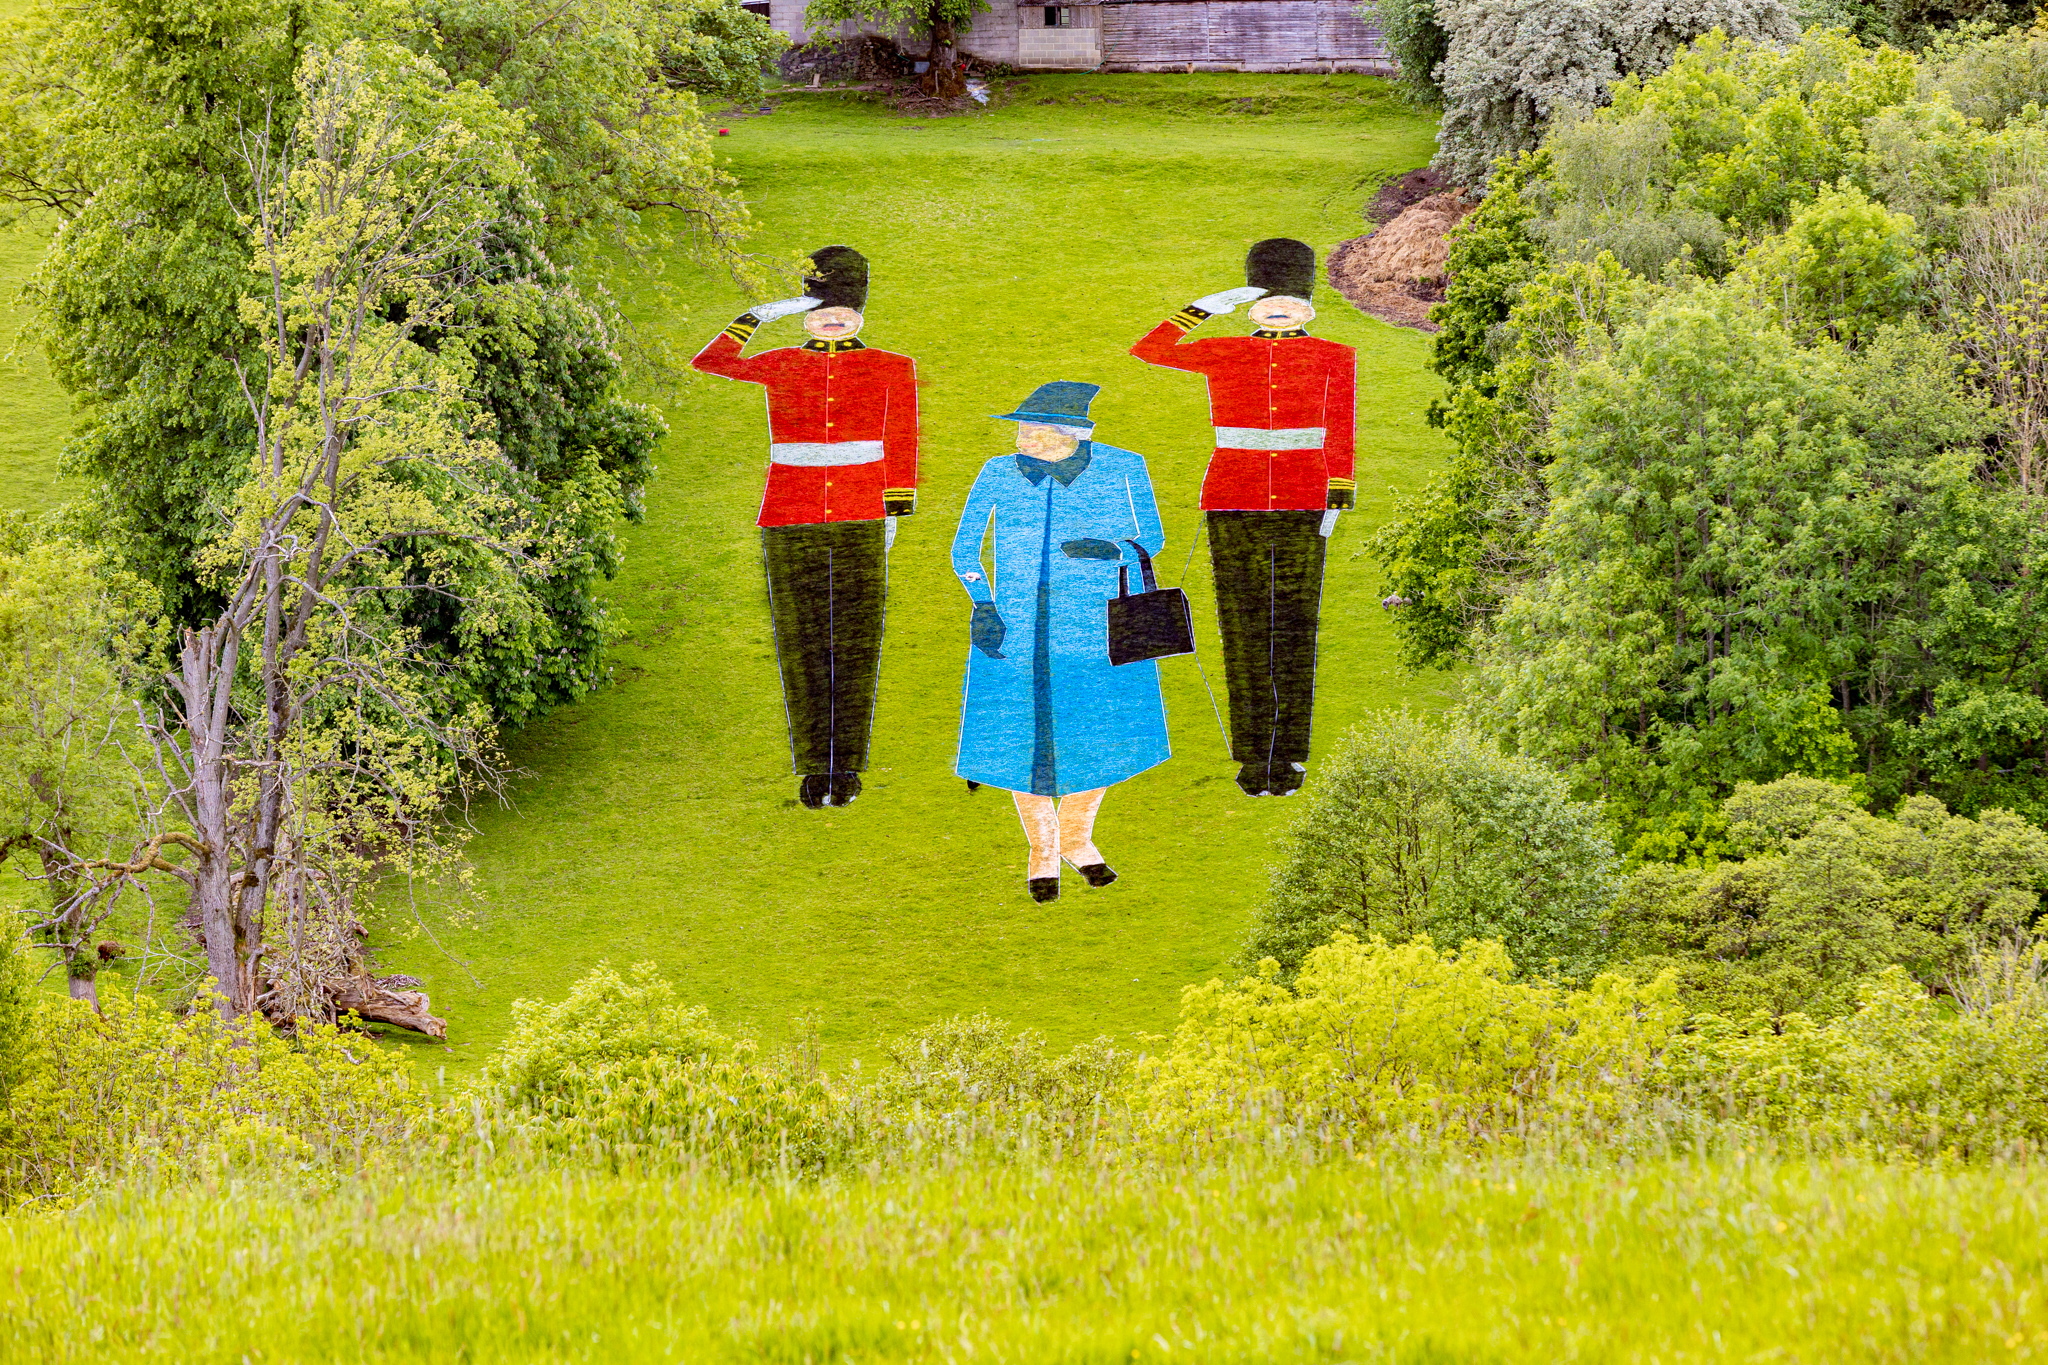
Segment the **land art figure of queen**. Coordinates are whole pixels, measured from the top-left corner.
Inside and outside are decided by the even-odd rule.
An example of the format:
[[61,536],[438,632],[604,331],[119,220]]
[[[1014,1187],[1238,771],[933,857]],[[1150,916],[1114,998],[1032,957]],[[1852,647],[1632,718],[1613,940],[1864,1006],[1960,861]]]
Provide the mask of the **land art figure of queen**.
[[[1353,508],[1356,354],[1351,347],[1308,335],[1316,268],[1313,249],[1293,239],[1267,239],[1250,248],[1244,285],[1199,298],[1154,328],[1131,351],[1147,363],[1202,374],[1207,378],[1215,440],[1199,503],[1206,515],[1229,702],[1232,756],[1240,765],[1237,783],[1248,796],[1291,795],[1301,788],[1310,750],[1319,611],[1327,539],[1340,511]],[[1255,329],[1246,337],[1191,339],[1186,335],[1209,319],[1247,303]]]
[[[845,806],[858,796],[867,762],[879,667],[887,585],[886,558],[898,517],[914,510],[918,453],[918,419],[914,364],[907,356],[868,348],[859,339],[868,286],[868,262],[849,246],[829,246],[813,253],[802,296],[757,306],[740,315],[691,362],[696,370],[765,386],[771,435],[769,470],[758,519],[799,799],[805,807]],[[748,356],[742,350],[762,323],[801,313],[807,342]]]

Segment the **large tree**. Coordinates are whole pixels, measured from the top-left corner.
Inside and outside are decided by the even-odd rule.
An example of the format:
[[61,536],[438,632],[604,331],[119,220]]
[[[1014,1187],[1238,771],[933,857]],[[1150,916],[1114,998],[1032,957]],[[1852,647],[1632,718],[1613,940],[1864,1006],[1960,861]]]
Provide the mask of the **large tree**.
[[806,26],[817,31],[843,22],[874,23],[887,32],[902,31],[926,36],[928,69],[925,86],[933,93],[945,96],[957,96],[964,92],[964,84],[956,68],[956,39],[959,28],[971,25],[975,16],[989,10],[988,0],[809,0],[805,13]]
[[89,6],[50,2],[35,10],[0,80],[0,196],[58,217],[59,228],[35,278],[36,328],[58,378],[78,399],[81,421],[63,458],[85,486],[70,529],[153,586],[173,620],[197,624],[223,605],[199,560],[216,537],[255,435],[235,372],[263,349],[262,335],[236,309],[246,286],[247,244],[233,209],[249,192],[244,152],[292,127],[297,97],[291,77],[308,45],[350,37],[405,45],[440,71],[425,99],[444,100],[468,80],[525,121],[529,178],[504,206],[459,324],[474,360],[474,389],[525,491],[579,529],[580,553],[566,557],[535,611],[507,615],[473,592],[415,605],[422,642],[464,694],[482,697],[509,723],[576,694],[604,676],[607,629],[601,584],[618,566],[612,531],[619,510],[636,516],[660,424],[620,395],[622,336],[607,292],[589,281],[601,247],[656,257],[670,248],[700,250],[749,271],[738,249],[746,213],[713,161],[693,94],[670,88],[661,61],[694,35],[690,23],[707,0],[633,0],[569,7],[472,0],[389,6],[370,0],[271,5],[250,0],[117,0]]

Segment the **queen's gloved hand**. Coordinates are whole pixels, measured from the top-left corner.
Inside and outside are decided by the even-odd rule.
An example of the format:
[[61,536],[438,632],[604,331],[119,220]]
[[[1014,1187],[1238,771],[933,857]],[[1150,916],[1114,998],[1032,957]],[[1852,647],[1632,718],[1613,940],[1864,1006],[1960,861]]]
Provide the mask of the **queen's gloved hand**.
[[1192,306],[1212,315],[1226,315],[1234,312],[1237,307],[1261,297],[1268,292],[1265,288],[1247,285],[1221,291],[1194,300]]
[[993,603],[977,603],[974,608],[970,625],[970,636],[972,645],[988,657],[1000,659],[1005,657],[999,650],[1008,630],[998,610]]
[[1082,538],[1064,542],[1061,547],[1064,554],[1071,558],[1078,559],[1111,560],[1121,558],[1121,552],[1114,542],[1092,538]]

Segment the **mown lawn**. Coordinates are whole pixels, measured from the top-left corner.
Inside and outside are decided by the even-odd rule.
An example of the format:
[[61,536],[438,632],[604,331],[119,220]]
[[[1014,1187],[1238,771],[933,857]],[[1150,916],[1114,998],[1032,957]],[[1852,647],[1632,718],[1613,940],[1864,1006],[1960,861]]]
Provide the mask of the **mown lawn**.
[[[557,996],[596,960],[655,960],[720,1019],[779,1036],[806,1013],[837,1057],[942,1015],[984,1009],[1064,1041],[1167,1027],[1181,986],[1218,970],[1239,944],[1288,806],[1240,796],[1201,673],[1185,658],[1164,666],[1175,759],[1110,794],[1098,839],[1124,880],[1098,893],[1073,878],[1062,901],[1038,907],[1023,894],[1023,841],[1005,794],[967,791],[951,774],[969,612],[946,561],[953,525],[973,473],[1013,432],[988,418],[1048,379],[1096,381],[1102,437],[1148,456],[1169,532],[1164,577],[1179,582],[1191,548],[1209,422],[1200,379],[1143,365],[1126,353],[1135,338],[1191,297],[1240,283],[1244,248],[1264,235],[1298,235],[1323,251],[1363,229],[1358,210],[1373,183],[1430,156],[1431,125],[1365,77],[1033,77],[979,116],[925,121],[840,95],[786,94],[769,116],[727,117],[721,141],[763,228],[755,246],[774,253],[850,242],[874,262],[867,342],[913,355],[920,370],[925,453],[919,507],[897,540],[872,770],[862,800],[845,811],[808,812],[796,806],[753,521],[765,462],[766,421],[759,389],[705,378],[653,395],[672,425],[644,525],[629,528],[616,600],[631,633],[618,651],[616,685],[511,737],[511,756],[525,771],[510,807],[477,814],[472,893],[394,887],[373,922],[383,962],[426,980],[452,1044],[422,1059],[467,1072],[503,1032],[515,997]],[[1400,671],[1362,545],[1398,490],[1414,489],[1444,457],[1440,438],[1424,426],[1426,337],[1368,320],[1326,291],[1318,331],[1360,347],[1360,509],[1339,527],[1326,588],[1318,731],[1324,742],[1375,706],[1439,704],[1441,684]],[[624,295],[640,329],[688,356],[749,301],[723,275],[672,261],[675,306],[629,282]],[[9,406],[0,448],[55,450],[59,407]],[[1221,692],[1203,553],[1188,576],[1211,685]],[[45,484],[8,482],[10,504],[48,496]],[[756,347],[800,336],[786,320],[766,327]]]
[[468,1178],[429,1174],[346,1181],[328,1190],[228,1185],[179,1193],[116,1189],[75,1216],[0,1218],[0,1359],[290,1363],[299,1361],[914,1362],[1114,1363],[1383,1362],[1387,1365],[1484,1365],[1488,1362],[1978,1362],[2048,1358],[2042,1183],[2025,1168],[1941,1173],[1909,1167],[1738,1160],[1612,1168],[1245,1165],[1234,1169],[1143,1174],[1077,1165],[983,1164],[841,1182],[744,1184],[566,1174]]

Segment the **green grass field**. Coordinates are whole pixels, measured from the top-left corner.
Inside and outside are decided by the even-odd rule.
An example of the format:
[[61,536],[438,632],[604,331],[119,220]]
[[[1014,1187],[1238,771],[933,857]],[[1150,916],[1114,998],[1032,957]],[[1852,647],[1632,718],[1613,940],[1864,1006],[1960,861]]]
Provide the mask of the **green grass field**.
[[1495,1362],[1990,1362],[2048,1357],[2042,1183],[2026,1169],[1944,1172],[1860,1163],[1733,1161],[1614,1168],[1380,1166],[1368,1161],[1295,1171],[1278,1164],[1156,1175],[1069,1164],[983,1164],[839,1183],[675,1181],[569,1173],[486,1178],[417,1174],[309,1190],[294,1186],[112,1191],[78,1217],[0,1219],[0,1358],[25,1361],[333,1362],[338,1361],[1011,1362],[1015,1365],[1290,1362],[1479,1365]]
[[[766,415],[759,388],[699,377],[658,398],[671,425],[644,525],[631,528],[615,602],[629,624],[614,686],[509,738],[524,771],[512,806],[476,816],[474,894],[394,888],[375,920],[382,962],[425,979],[452,1043],[422,1058],[464,1073],[504,1031],[513,998],[557,996],[595,960],[655,960],[720,1019],[778,1036],[807,1012],[836,1057],[942,1015],[983,1009],[1065,1040],[1166,1027],[1182,985],[1212,973],[1236,951],[1288,805],[1242,798],[1195,661],[1164,665],[1175,760],[1111,792],[1097,837],[1124,880],[1098,893],[1071,877],[1063,900],[1038,907],[1022,891],[1024,843],[1005,793],[969,793],[951,773],[969,610],[946,561],[954,522],[975,469],[1012,440],[1013,427],[989,420],[1042,381],[1099,382],[1102,437],[1148,456],[1168,530],[1164,577],[1179,582],[1194,536],[1209,422],[1201,379],[1144,365],[1126,353],[1140,334],[1190,298],[1239,283],[1246,245],[1266,235],[1297,235],[1323,251],[1364,228],[1358,211],[1372,184],[1429,157],[1432,127],[1369,78],[1207,76],[1032,77],[989,113],[919,120],[839,95],[785,94],[773,115],[728,118],[720,141],[761,225],[755,248],[779,253],[847,241],[874,262],[866,341],[916,358],[923,387],[922,494],[896,545],[873,761],[864,797],[847,811],[802,811],[795,798],[753,521],[765,467]],[[1360,348],[1360,507],[1338,529],[1326,586],[1318,729],[1324,742],[1374,706],[1436,704],[1439,684],[1400,672],[1362,543],[1397,491],[1416,487],[1444,456],[1424,422],[1426,337],[1368,320],[1325,289],[1317,331]],[[33,374],[9,391],[0,445],[10,504],[47,502],[64,406]],[[750,301],[723,276],[676,260],[667,275],[687,310],[644,304],[652,288],[624,292],[638,327],[689,355]],[[1204,558],[1188,576],[1211,682],[1221,692]],[[801,338],[788,319],[765,327],[756,348]]]

